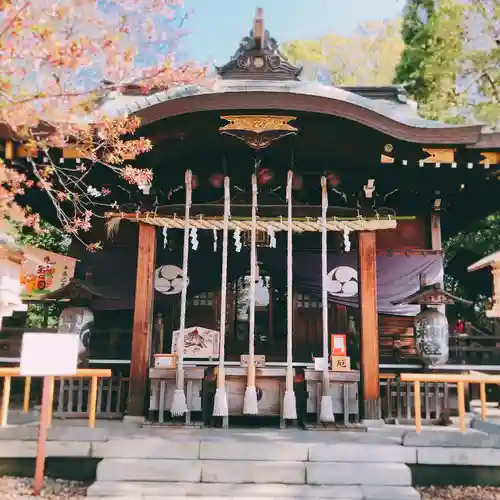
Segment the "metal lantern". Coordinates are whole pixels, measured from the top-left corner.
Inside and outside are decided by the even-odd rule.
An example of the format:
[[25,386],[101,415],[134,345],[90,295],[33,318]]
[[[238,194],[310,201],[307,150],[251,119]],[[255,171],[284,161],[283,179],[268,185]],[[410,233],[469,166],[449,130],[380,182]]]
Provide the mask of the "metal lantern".
[[414,322],[415,336],[417,352],[424,364],[433,366],[446,364],[449,356],[449,330],[447,318],[438,308],[440,306],[451,305],[458,302],[468,306],[472,306],[472,302],[462,299],[451,294],[442,289],[439,284],[425,285],[423,277],[420,277],[420,290],[402,300],[393,302],[394,305],[406,304],[421,305],[421,312],[415,317]]
[[449,331],[448,322],[446,316],[437,309],[433,307],[426,308],[416,316],[414,320],[416,346],[418,355],[426,365],[443,365],[448,361],[449,353]]

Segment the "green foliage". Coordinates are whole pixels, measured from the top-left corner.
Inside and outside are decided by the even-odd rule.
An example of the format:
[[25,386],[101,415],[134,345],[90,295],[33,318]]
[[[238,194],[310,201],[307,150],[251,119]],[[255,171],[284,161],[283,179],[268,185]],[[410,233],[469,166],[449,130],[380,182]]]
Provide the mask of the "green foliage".
[[23,227],[17,227],[17,238],[18,244],[30,246],[57,253],[66,255],[68,251],[70,240],[66,234],[53,226],[43,221],[40,222],[41,232],[36,232],[29,228]]
[[425,78],[425,64],[431,53],[432,39],[433,38],[431,21],[434,17],[434,0],[415,0],[407,3],[404,13],[402,28],[402,35],[405,47],[402,53],[401,58],[396,68],[396,73],[394,81],[396,83],[405,85],[411,96],[419,102],[427,99],[430,92],[428,88],[428,83]]
[[351,35],[345,36],[334,33],[330,33],[320,38],[312,40],[296,40],[283,45],[282,50],[285,56],[294,64],[302,64],[315,66],[330,73],[330,80],[337,85],[387,85],[394,79],[395,67],[403,49],[403,43],[400,32],[400,20],[394,20],[388,21],[367,23],[361,26]]
[[401,61],[398,66],[395,82],[407,85],[410,95],[418,101],[420,113],[427,118],[452,123],[484,123],[492,129],[499,129],[500,123],[500,31],[498,24],[500,17],[500,2],[496,0],[477,0],[465,2],[458,0],[442,0],[438,3],[431,0],[411,1],[406,9],[403,25],[403,35],[406,45]]

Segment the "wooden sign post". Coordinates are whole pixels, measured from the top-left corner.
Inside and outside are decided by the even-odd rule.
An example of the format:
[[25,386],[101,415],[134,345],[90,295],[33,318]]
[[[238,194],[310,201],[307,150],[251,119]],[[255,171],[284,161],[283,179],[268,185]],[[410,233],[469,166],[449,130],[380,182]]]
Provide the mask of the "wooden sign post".
[[34,495],[39,496],[44,484],[45,451],[52,411],[52,401],[54,386],[54,376],[62,377],[77,374],[77,369],[80,340],[78,335],[74,334],[48,333],[27,333],[23,334],[20,367],[20,376],[43,377],[43,393],[38,437],[34,486]]

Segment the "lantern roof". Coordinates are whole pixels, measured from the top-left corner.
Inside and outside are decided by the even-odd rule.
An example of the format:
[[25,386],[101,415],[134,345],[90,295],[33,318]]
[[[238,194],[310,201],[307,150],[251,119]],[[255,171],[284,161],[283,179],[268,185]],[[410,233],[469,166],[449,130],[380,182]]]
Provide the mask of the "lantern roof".
[[42,301],[58,301],[67,299],[86,298],[92,299],[95,298],[100,298],[116,300],[119,298],[112,289],[102,287],[98,287],[86,280],[76,279],[71,279],[68,284],[54,291],[47,294],[42,297]]
[[431,284],[423,287],[418,291],[401,300],[392,302],[393,305],[452,305],[458,302],[468,306],[472,306],[472,302],[458,297],[444,290],[437,284]]
[[476,262],[468,267],[468,271],[471,272],[477,271],[485,268],[490,267],[500,266],[500,251],[498,251],[485,257]]

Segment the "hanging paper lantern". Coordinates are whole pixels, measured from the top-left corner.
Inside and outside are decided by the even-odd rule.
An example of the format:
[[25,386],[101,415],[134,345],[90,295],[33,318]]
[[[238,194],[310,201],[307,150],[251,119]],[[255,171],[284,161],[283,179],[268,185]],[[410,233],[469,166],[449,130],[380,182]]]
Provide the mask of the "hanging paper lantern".
[[269,183],[273,178],[273,173],[267,168],[262,168],[257,170],[257,179],[259,184],[261,185],[265,185]]
[[329,186],[332,187],[336,187],[340,185],[342,181],[341,182],[341,177],[335,172],[328,172],[326,176],[327,181]]
[[292,181],[292,189],[294,190],[298,190],[302,189],[303,185],[303,180],[301,175],[294,173]]
[[448,361],[449,353],[449,331],[448,322],[446,316],[437,309],[430,306],[417,315],[414,320],[417,352],[419,356],[424,363],[431,366],[444,364]]
[[192,185],[192,189],[196,189],[199,185],[199,181],[197,176],[193,174],[192,176],[192,180],[191,185]]
[[220,173],[215,173],[210,177],[209,181],[212,186],[217,189],[222,187],[224,182],[224,175]]

